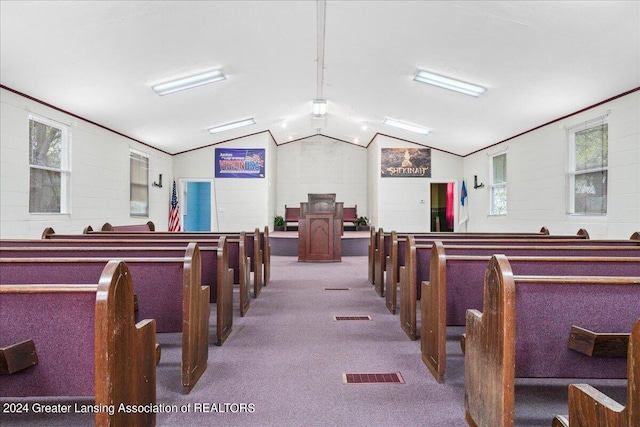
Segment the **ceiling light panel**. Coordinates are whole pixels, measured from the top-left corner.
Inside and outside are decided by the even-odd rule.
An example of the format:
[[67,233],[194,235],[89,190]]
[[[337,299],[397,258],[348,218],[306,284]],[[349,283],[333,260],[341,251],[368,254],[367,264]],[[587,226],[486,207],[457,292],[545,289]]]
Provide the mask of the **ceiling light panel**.
[[327,101],[322,99],[317,99],[313,101],[313,115],[316,116],[323,116],[326,114],[327,110]]
[[178,79],[173,80],[152,86],[152,90],[159,95],[164,95],[196,87],[226,79],[221,70],[212,70],[207,72],[201,73]]
[[432,130],[425,128],[415,125],[404,122],[386,118],[383,122],[384,124],[405,130],[425,135],[428,135]]
[[252,118],[242,120],[238,121],[224,124],[208,128],[207,131],[212,134],[221,132],[242,127],[252,125],[253,125],[257,122]]
[[415,81],[432,85],[442,88],[454,91],[476,97],[478,97],[486,92],[486,88],[473,84],[461,81],[451,78],[422,70],[418,70],[414,77]]

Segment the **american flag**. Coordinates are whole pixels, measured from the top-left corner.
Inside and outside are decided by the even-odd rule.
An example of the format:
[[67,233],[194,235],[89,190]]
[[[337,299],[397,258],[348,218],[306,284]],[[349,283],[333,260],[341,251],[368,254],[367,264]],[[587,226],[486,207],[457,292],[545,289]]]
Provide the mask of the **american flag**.
[[170,210],[169,223],[169,231],[181,232],[181,228],[179,214],[178,202],[176,190],[176,184],[174,179],[173,185]]

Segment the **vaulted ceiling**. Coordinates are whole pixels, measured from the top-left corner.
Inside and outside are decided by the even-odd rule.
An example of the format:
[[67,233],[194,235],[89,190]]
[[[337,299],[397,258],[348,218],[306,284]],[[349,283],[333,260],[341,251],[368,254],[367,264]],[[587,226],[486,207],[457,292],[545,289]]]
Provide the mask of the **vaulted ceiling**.
[[[640,1],[134,1],[0,1],[0,82],[4,87],[25,94],[172,154],[259,132],[270,132],[278,145],[318,134],[365,147],[377,133],[464,155],[640,86]],[[175,78],[213,69],[221,69],[226,80],[163,96],[155,95],[150,86]],[[419,68],[483,86],[488,90],[478,98],[416,82],[412,79]],[[206,128],[251,117],[257,122],[251,126],[210,135]],[[391,127],[381,123],[388,117],[431,129],[426,136]],[[324,120],[312,118],[312,100],[326,98],[328,109]]]

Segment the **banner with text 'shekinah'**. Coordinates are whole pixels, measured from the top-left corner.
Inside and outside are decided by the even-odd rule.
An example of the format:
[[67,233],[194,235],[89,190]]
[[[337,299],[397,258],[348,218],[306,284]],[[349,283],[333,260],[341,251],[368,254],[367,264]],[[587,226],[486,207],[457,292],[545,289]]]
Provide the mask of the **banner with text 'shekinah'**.
[[215,148],[215,178],[265,178],[265,149],[237,149]]

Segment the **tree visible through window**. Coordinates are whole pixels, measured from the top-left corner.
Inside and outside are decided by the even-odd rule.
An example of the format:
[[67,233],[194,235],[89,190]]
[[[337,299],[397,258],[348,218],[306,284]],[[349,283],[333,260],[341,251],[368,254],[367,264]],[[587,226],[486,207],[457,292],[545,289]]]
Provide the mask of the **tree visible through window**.
[[569,177],[570,199],[570,212],[575,214],[594,215],[605,215],[607,211],[608,145],[608,124],[599,119],[596,124],[589,124],[570,130],[570,141],[572,162],[570,166]]
[[67,209],[66,199],[69,176],[67,157],[68,135],[67,127],[55,122],[35,116],[30,116],[29,125],[29,152],[30,174],[29,213],[66,213]]

